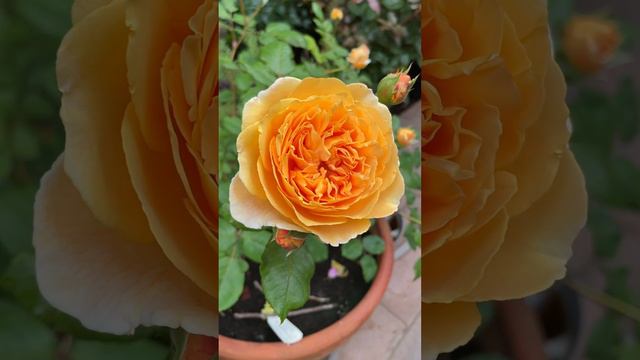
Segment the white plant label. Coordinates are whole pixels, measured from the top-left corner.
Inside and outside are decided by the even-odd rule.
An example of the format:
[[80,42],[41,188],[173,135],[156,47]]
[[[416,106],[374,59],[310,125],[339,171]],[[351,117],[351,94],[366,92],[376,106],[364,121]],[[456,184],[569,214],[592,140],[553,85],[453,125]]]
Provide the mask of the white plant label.
[[281,322],[278,316],[270,316],[266,318],[268,324],[281,341],[286,344],[290,345],[300,341],[303,337],[302,331],[298,328],[291,322],[286,318],[281,324]]

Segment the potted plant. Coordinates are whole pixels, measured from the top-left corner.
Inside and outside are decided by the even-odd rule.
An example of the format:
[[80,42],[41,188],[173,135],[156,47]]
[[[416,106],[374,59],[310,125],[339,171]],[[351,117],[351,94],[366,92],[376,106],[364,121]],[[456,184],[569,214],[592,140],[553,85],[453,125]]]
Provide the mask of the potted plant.
[[223,335],[219,337],[220,358],[225,359],[241,359],[245,360],[258,359],[277,359],[281,360],[292,359],[321,359],[329,354],[356,332],[369,317],[382,299],[392,273],[393,263],[393,244],[387,220],[377,220],[377,230],[384,241],[385,251],[379,256],[377,274],[366,294],[359,303],[340,320],[321,330],[303,338],[300,342],[290,345],[280,342],[258,342],[234,339]]
[[[315,34],[302,34],[285,22],[266,23],[264,30],[258,30],[256,20],[264,5],[242,9],[223,2],[220,17],[224,28],[220,56],[220,171],[219,268],[220,354],[222,359],[314,359],[324,357],[355,333],[381,301],[391,275],[394,247],[387,217],[396,213],[402,198],[414,219],[419,217],[419,148],[413,130],[399,128],[399,119],[391,115],[389,108],[404,102],[417,79],[410,74],[411,69],[393,71],[380,81],[375,93],[371,88],[371,79],[361,71],[370,63],[370,50],[364,43],[348,52],[335,38],[335,24],[324,15],[330,11],[313,2],[310,11],[314,15]],[[418,220],[413,226],[413,248],[419,245]]]

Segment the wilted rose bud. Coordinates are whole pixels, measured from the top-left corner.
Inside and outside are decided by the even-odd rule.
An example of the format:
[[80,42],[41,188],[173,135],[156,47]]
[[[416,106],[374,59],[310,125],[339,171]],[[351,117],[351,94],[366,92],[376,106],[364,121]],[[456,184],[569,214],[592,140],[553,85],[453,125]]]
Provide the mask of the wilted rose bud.
[[399,128],[396,135],[397,140],[400,145],[404,147],[409,145],[415,140],[416,136],[416,134],[414,130],[410,128]]
[[574,16],[569,22],[565,29],[564,44],[564,49],[568,59],[571,64],[580,71],[586,73],[594,73],[602,69],[613,58],[621,43],[622,39],[617,24],[613,21],[608,20],[597,16]]
[[408,74],[409,68],[402,70],[387,75],[379,82],[376,95],[378,96],[379,101],[389,106],[402,103],[406,98],[417,78],[412,79]]
[[281,247],[286,250],[294,250],[300,248],[304,243],[305,239],[301,237],[294,235],[291,231],[281,229],[277,229],[275,239],[276,243]]
[[340,21],[342,20],[344,16],[343,11],[339,8],[335,7],[337,8],[333,8],[330,14],[330,16],[331,20],[336,21]]
[[350,53],[347,58],[348,62],[351,63],[354,68],[360,70],[366,67],[371,61],[369,58],[370,54],[370,50],[367,45],[363,44],[358,47],[353,49],[352,49]]

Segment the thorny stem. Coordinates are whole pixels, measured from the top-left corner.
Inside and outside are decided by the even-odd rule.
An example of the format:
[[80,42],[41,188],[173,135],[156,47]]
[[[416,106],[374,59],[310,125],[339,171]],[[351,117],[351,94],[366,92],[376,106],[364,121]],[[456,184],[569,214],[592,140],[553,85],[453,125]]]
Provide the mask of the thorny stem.
[[[243,42],[249,31],[249,25],[254,19],[262,9],[264,6],[264,2],[261,2],[247,20],[245,15],[245,25],[242,32],[240,37],[237,42],[235,42],[234,46],[231,53],[231,61],[235,60],[235,57],[240,46]],[[244,8],[243,2],[241,0],[242,8]]]
[[639,323],[640,323],[640,308],[634,306],[610,295],[587,287],[565,278],[564,283],[579,294],[594,302],[617,312]]
[[[287,317],[292,317],[314,313],[331,309],[337,307],[337,304],[331,303],[330,304],[326,304],[308,308],[292,311],[288,313]],[[260,313],[234,313],[233,316],[237,319],[259,319],[266,320],[269,315],[267,315]]]

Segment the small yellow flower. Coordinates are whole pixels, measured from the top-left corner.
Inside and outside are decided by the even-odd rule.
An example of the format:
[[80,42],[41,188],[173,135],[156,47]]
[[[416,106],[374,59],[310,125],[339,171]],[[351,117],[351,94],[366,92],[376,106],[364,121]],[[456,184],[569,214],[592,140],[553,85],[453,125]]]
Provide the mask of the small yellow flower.
[[342,20],[344,16],[343,11],[339,8],[335,7],[337,8],[333,8],[330,14],[330,16],[331,20],[336,21],[340,21]]
[[366,67],[371,61],[369,58],[370,54],[370,50],[366,44],[363,44],[358,47],[351,50],[350,54],[348,55],[347,60],[351,63],[354,68],[360,70]]
[[564,49],[568,59],[573,66],[583,73],[593,73],[597,72],[610,62],[616,53],[622,41],[621,35],[619,31],[617,23],[598,16],[593,16],[586,15],[582,16],[574,16],[566,26],[564,40]]
[[415,140],[416,136],[416,134],[414,130],[410,128],[399,128],[397,132],[396,137],[398,142],[401,146],[405,147],[409,145]]

